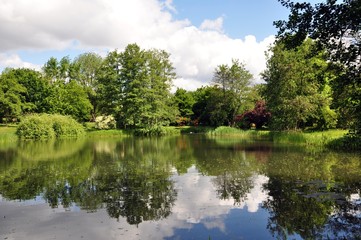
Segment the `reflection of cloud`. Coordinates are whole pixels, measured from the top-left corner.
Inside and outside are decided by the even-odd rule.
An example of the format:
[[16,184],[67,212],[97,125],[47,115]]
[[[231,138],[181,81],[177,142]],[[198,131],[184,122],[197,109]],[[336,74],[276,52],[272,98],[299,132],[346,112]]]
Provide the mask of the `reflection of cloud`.
[[257,212],[260,204],[267,199],[268,193],[269,192],[262,191],[262,185],[268,182],[268,177],[260,175],[256,176],[255,176],[253,180],[254,186],[251,190],[247,195],[247,197],[245,201],[245,205],[247,206],[249,212]]
[[262,190],[262,184],[268,181],[267,177],[260,175],[253,176],[254,186],[247,195],[247,199],[239,205],[235,206],[233,199],[227,200],[221,200],[217,197],[216,190],[212,182],[213,177],[200,175],[194,166],[189,168],[187,173],[180,176],[175,172],[172,178],[175,182],[175,186],[178,192],[177,199],[173,208],[172,213],[167,219],[143,222],[137,226],[128,224],[124,218],[117,220],[109,217],[104,209],[93,213],[87,213],[84,211],[67,211],[61,208],[57,209],[49,209],[47,204],[37,204],[32,206],[16,203],[2,203],[0,200],[0,213],[7,218],[0,217],[0,238],[15,239],[49,239],[53,238],[60,239],[125,239],[129,240],[136,239],[161,239],[174,236],[177,229],[192,229],[195,223],[201,223],[207,229],[218,229],[223,232],[226,232],[226,227],[224,221],[232,209],[247,207],[249,212],[253,212],[257,211],[260,203],[266,199],[267,195]]

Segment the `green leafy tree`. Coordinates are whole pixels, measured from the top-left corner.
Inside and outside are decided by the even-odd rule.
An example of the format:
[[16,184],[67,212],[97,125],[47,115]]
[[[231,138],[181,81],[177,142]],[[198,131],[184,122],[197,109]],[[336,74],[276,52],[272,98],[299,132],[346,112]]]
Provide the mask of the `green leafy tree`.
[[286,7],[291,10],[288,21],[279,21],[275,22],[275,26],[279,28],[278,39],[284,41],[289,49],[301,45],[306,37],[312,38],[317,42],[318,46],[326,49],[328,53],[328,59],[335,64],[338,73],[337,78],[333,81],[334,97],[336,105],[341,108],[340,112],[344,114],[344,119],[348,119],[351,123],[353,128],[353,133],[357,136],[361,136],[361,78],[360,71],[361,39],[360,35],[361,17],[361,1],[357,0],[345,0],[341,1],[333,0],[327,0],[326,2],[317,4],[313,6],[309,3],[297,3],[287,0],[278,0]]
[[271,48],[272,54],[268,59],[267,64],[267,68],[263,75],[263,79],[267,82],[264,91],[264,95],[268,109],[272,113],[271,128],[280,130],[301,129],[309,126],[323,128],[334,126],[336,115],[329,107],[331,102],[329,83],[332,75],[328,70],[328,65],[324,51],[315,51],[315,45],[313,41],[309,39],[295,49],[287,50],[283,43],[279,42]]
[[253,77],[251,73],[246,69],[244,64],[239,62],[239,60],[232,60],[232,66],[224,65],[220,65],[216,68],[214,73],[213,82],[218,85],[222,88],[224,92],[224,96],[228,95],[226,100],[232,99],[231,102],[235,104],[231,111],[230,115],[233,116],[229,120],[229,124],[233,125],[234,121],[233,120],[239,111],[241,111],[241,107],[245,102],[246,97],[249,90],[250,81]]
[[27,108],[27,105],[25,103],[24,94],[26,94],[26,88],[18,82],[18,80],[14,74],[13,69],[5,69],[0,76],[0,121],[7,121],[13,118],[18,118],[22,113],[24,108]]
[[44,75],[49,81],[50,82],[54,82],[58,80],[69,81],[73,79],[76,79],[79,75],[79,73],[78,73],[80,69],[75,64],[71,62],[71,60],[69,56],[65,56],[59,60],[53,57],[52,57],[43,65],[42,70],[44,74]]
[[202,125],[209,126],[214,126],[214,127],[226,125],[230,125],[233,120],[233,114],[234,110],[237,106],[237,101],[233,91],[228,90],[224,90],[216,86],[208,86],[197,89],[194,93],[195,103],[192,109],[194,113],[193,118],[197,122]]
[[122,102],[124,98],[123,90],[123,80],[120,75],[121,75],[121,55],[116,49],[115,51],[109,52],[107,56],[104,60],[98,74],[98,79],[99,83],[98,87],[99,99],[100,97],[99,105],[102,113],[106,115],[113,115],[118,119],[115,119],[119,122],[123,105]]
[[48,112],[50,107],[47,99],[50,94],[50,86],[47,80],[43,77],[41,73],[35,70],[23,68],[19,69],[9,69],[8,74],[12,75],[22,86],[26,88],[26,92],[22,93],[25,106],[27,107],[23,109],[23,113],[37,113]]
[[174,121],[177,114],[174,110],[170,93],[171,82],[175,77],[174,69],[169,59],[169,54],[164,51],[154,49],[152,50],[142,50],[137,44],[129,44],[123,52],[119,53],[115,51],[108,54],[108,56],[105,60],[100,72],[100,89],[103,99],[104,111],[108,114],[113,114],[116,118],[118,124],[123,127],[140,128],[167,125],[170,121]]
[[73,69],[75,80],[84,88],[88,95],[88,97],[93,107],[91,112],[92,118],[94,121],[98,113],[99,103],[100,100],[98,94],[98,73],[102,64],[103,60],[101,56],[97,54],[93,53],[85,53],[80,55],[74,59],[73,64]]
[[184,89],[178,88],[174,94],[174,101],[178,108],[180,119],[188,119],[185,121],[189,121],[189,120],[193,114],[194,114],[192,109],[195,102],[193,94],[193,92],[188,91]]
[[48,99],[51,106],[50,113],[58,113],[64,115],[70,115],[74,118],[79,121],[89,121],[90,117],[90,113],[92,106],[85,91],[76,81],[73,80],[68,83],[62,81],[58,81],[53,84],[51,88],[51,93]]

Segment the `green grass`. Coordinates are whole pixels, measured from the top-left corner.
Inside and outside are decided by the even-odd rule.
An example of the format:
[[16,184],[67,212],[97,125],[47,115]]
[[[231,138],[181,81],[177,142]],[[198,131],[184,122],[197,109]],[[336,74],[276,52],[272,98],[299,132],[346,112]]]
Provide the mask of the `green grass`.
[[17,141],[16,129],[16,125],[7,125],[9,126],[4,125],[0,125],[0,144],[9,143],[9,142],[13,142]]
[[244,130],[236,128],[221,126],[207,133],[208,136],[231,136],[244,139],[251,140],[270,140],[269,137],[270,132],[269,131],[261,130]]
[[222,126],[208,132],[207,135],[212,136],[231,136],[242,139],[255,140],[267,140],[277,144],[302,145],[308,146],[325,147],[335,148],[338,146],[339,148],[343,147],[339,144],[337,144],[340,140],[344,138],[347,133],[347,130],[339,130],[317,131],[312,132],[292,131],[276,131],[254,130],[243,130],[235,128],[227,127]]
[[347,132],[346,130],[329,130],[327,131],[308,132],[296,131],[273,132],[270,132],[270,138],[273,142],[278,143],[284,143],[291,144],[321,146],[327,146],[328,144],[336,139],[342,138]]
[[123,130],[117,129],[111,129],[109,130],[88,130],[87,132],[87,136],[92,138],[96,138],[100,137],[101,138],[118,137],[123,137],[129,135],[131,135],[130,131]]
[[176,129],[182,134],[195,134],[208,133],[214,129],[213,127],[201,126],[181,126],[179,127],[166,127],[168,128],[172,128]]

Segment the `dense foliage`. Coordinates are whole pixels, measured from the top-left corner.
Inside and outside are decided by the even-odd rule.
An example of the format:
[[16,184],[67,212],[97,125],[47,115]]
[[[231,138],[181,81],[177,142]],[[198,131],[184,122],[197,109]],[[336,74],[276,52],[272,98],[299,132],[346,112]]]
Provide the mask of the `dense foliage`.
[[17,129],[16,133],[20,138],[25,139],[49,139],[53,138],[74,137],[78,137],[84,135],[85,131],[82,125],[75,120],[70,117],[57,114],[52,115],[46,114],[34,114],[32,115],[28,115],[23,118]]
[[320,3],[313,6],[309,3],[295,3],[289,0],[279,0],[283,5],[291,10],[288,21],[278,21],[274,24],[279,28],[278,41],[283,41],[288,49],[296,48],[303,43],[304,39],[308,37],[315,40],[319,49],[326,49],[328,54],[328,59],[332,63],[336,73],[336,77],[332,83],[334,98],[334,105],[338,108],[342,120],[350,123],[352,129],[351,134],[361,136],[361,77],[360,73],[361,61],[361,40],[360,36],[361,16],[361,1],[357,0],[346,0],[340,1],[332,0],[328,0],[324,3]]
[[129,128],[146,128],[166,125],[175,120],[176,113],[171,103],[170,87],[173,79],[175,78],[174,68],[169,60],[169,54],[164,51],[158,50],[142,50],[137,44],[131,44],[122,52],[113,51],[108,54],[100,71],[99,81],[100,92],[102,99],[102,107],[106,114],[112,114],[120,127]]
[[330,82],[333,78],[333,74],[329,69],[326,59],[325,52],[321,50],[315,50],[316,45],[312,40],[308,39],[295,49],[287,49],[281,41],[277,42],[276,45],[271,48],[272,54],[268,59],[267,64],[267,68],[263,75],[266,85],[263,92],[269,110],[272,114],[271,127],[278,130],[289,130],[302,129],[309,127],[324,129],[335,127],[337,118],[335,112],[330,109],[331,101],[331,93]]
[[264,100],[259,100],[255,105],[254,109],[247,111],[244,113],[240,115],[236,116],[236,122],[239,127],[247,129],[252,127],[253,124],[255,128],[260,129],[266,126],[270,120],[271,116],[271,113],[267,110],[266,105]]

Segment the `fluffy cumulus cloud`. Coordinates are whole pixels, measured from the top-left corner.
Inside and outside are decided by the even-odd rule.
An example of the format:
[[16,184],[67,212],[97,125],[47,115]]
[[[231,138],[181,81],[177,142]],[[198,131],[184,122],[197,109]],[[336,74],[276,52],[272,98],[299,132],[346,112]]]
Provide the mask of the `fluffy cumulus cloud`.
[[[213,20],[205,19],[199,27],[194,26],[188,19],[176,20],[172,17],[177,11],[170,0],[161,1],[155,0],[134,0],[130,1],[122,0],[46,0],[0,0],[0,61],[0,67],[31,66],[31,63],[24,63],[16,52],[31,50],[36,56],[36,52],[53,51],[64,51],[64,57],[68,51],[74,49],[88,51],[98,51],[118,49],[123,49],[128,43],[137,43],[143,48],[160,48],[169,52],[179,78],[174,83],[175,87],[182,87],[188,89],[194,89],[210,82],[215,68],[219,64],[230,63],[233,57],[242,60],[254,76],[256,82],[260,82],[259,73],[265,69],[265,59],[264,52],[274,40],[272,36],[260,41],[253,36],[247,36],[243,39],[233,39],[223,33],[223,16]],[[18,64],[7,64],[17,57]]]
[[15,54],[0,53],[0,66],[2,66],[12,68],[28,68],[38,70],[40,70],[40,66],[27,62],[22,60],[19,55]]

